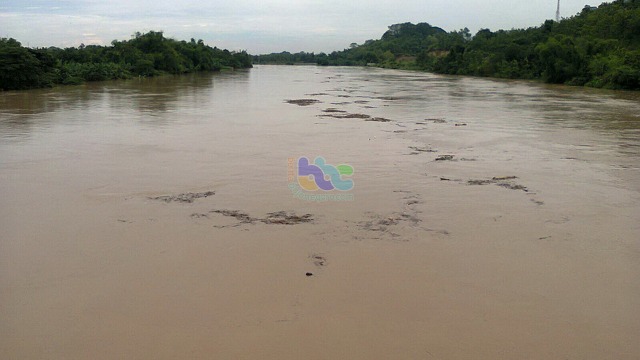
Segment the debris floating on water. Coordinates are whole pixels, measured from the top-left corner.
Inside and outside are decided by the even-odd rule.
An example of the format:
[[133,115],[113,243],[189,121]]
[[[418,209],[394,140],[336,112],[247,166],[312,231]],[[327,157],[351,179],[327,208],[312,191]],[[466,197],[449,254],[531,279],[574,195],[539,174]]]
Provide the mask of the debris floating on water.
[[163,201],[167,203],[174,202],[191,203],[195,200],[201,198],[205,198],[213,195],[216,193],[213,191],[209,191],[205,192],[195,193],[188,192],[190,193],[184,193],[176,195],[168,195],[153,197],[149,197],[149,199]]
[[285,100],[287,103],[302,106],[307,106],[312,104],[319,103],[320,101],[316,99],[294,99],[292,100]]
[[[312,214],[297,215],[292,212],[281,211],[269,213],[263,218],[253,217],[246,213],[238,210],[219,209],[209,211],[209,213],[215,213],[227,217],[231,217],[237,219],[238,223],[232,226],[237,226],[243,224],[254,224],[259,222],[270,225],[293,225],[313,222],[314,219]],[[209,217],[206,214],[192,214],[191,218]]]
[[525,192],[529,192],[528,188],[522,185],[514,183],[512,180],[517,179],[517,176],[497,176],[490,179],[478,179],[468,180],[467,183],[469,185],[480,185],[495,184],[498,186],[513,190],[521,190]]

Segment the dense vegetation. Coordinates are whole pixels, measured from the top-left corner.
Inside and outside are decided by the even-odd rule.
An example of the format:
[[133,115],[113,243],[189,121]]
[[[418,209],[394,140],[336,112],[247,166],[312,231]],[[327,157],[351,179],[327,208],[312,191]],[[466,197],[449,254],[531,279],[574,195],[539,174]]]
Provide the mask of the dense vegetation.
[[227,68],[251,68],[251,57],[245,52],[232,52],[205,45],[202,40],[180,41],[164,37],[163,33],[152,31],[144,34],[136,33],[131,40],[125,41],[114,40],[110,46],[99,46],[93,45],[62,49],[53,47],[36,49],[26,48],[14,39],[0,38],[0,90],[46,87],[56,84],[77,84],[87,81],[130,78],[136,76],[152,76],[162,74],[178,74],[197,71],[215,71]]
[[605,3],[597,8],[586,6],[579,14],[559,22],[549,20],[540,26],[526,29],[492,31],[488,29],[482,29],[472,36],[468,29],[451,32],[423,23],[415,25],[410,23],[392,25],[380,40],[368,40],[363,45],[351,44],[349,49],[328,54],[299,53],[295,54],[284,53],[254,56],[254,63],[290,63],[311,62],[323,65],[372,65],[384,67],[423,70],[439,73],[526,79],[541,79],[550,83],[561,83],[618,89],[640,89],[640,0],[617,0],[612,3]]
[[432,71],[437,73],[529,79],[541,79],[547,82],[619,89],[640,89],[640,0],[616,0],[596,8],[587,6],[577,15],[559,22],[549,20],[540,26],[522,29],[492,31],[484,28],[473,35],[466,29],[449,32],[425,23],[414,24],[408,23],[392,25],[379,40],[369,40],[360,45],[354,43],[347,49],[326,54],[284,52],[251,57],[245,52],[231,52],[207,46],[201,40],[181,41],[165,38],[162,32],[137,33],[128,41],[113,41],[111,46],[82,45],[77,48],[26,48],[14,39],[0,38],[0,90],[21,89],[51,86],[57,84],[77,84],[86,81],[129,78],[135,76],[152,76],[165,73],[176,74],[198,71],[214,71],[226,68],[248,68],[253,63],[285,64],[312,63],[323,65],[363,65]]

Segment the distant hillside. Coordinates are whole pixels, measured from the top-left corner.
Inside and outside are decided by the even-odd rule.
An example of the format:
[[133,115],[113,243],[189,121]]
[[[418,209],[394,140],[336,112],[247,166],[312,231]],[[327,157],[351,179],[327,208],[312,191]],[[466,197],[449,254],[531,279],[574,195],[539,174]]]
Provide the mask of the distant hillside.
[[424,70],[438,73],[525,79],[540,79],[550,83],[560,83],[617,89],[640,90],[640,0],[618,0],[595,8],[587,6],[577,15],[559,22],[548,20],[540,26],[526,29],[492,31],[488,29],[482,29],[472,36],[467,28],[449,33],[425,23],[415,25],[410,23],[391,25],[379,40],[368,40],[363,45],[353,44],[347,49],[326,54],[301,53],[295,54],[286,53],[254,56],[254,63],[283,63],[314,62],[321,65],[373,65],[381,67]]
[[0,38],[0,90],[26,89],[51,86],[57,84],[77,84],[87,81],[129,78],[135,76],[152,76],[160,74],[177,74],[198,71],[215,71],[227,68],[244,68],[251,67],[251,57],[245,52],[231,52],[206,45],[200,40],[181,41],[165,38],[162,32],[151,31],[144,34],[136,33],[131,40],[123,41],[114,40],[109,47],[93,45],[62,49],[53,47],[38,49],[25,48],[15,39]]
[[[281,64],[314,63],[322,65],[332,65],[355,66],[373,64],[380,66],[391,66],[395,63],[395,59],[407,55],[411,56],[434,45],[442,39],[447,38],[447,33],[443,30],[425,23],[420,23],[416,25],[409,23],[390,25],[388,31],[384,33],[381,40],[368,40],[362,45],[352,43],[350,48],[340,52],[336,51],[329,54],[322,53],[318,54],[301,52],[293,54],[286,52],[253,56],[253,64]],[[443,47],[447,45],[443,43]]]

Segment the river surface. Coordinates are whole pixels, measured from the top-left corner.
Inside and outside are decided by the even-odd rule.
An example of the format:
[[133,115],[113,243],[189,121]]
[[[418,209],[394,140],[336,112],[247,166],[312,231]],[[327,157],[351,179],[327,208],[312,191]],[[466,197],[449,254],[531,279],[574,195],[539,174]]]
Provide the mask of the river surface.
[[[0,94],[0,359],[636,359],[640,358],[640,94],[367,68],[296,66],[259,66],[247,71],[109,82]],[[298,181],[298,158],[350,166],[354,173],[340,177],[353,185],[348,190],[308,191]]]

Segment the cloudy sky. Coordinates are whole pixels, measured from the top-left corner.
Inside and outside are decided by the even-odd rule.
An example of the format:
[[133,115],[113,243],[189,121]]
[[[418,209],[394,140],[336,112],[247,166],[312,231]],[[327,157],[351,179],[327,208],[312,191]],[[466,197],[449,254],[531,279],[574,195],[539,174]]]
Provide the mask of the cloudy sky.
[[[113,39],[126,40],[136,31],[163,30],[166,36],[178,39],[203,39],[207,44],[233,50],[246,50],[253,54],[284,51],[300,51],[327,52],[344,49],[352,42],[361,43],[369,39],[378,39],[390,24],[406,22],[426,22],[449,31],[468,27],[473,33],[482,28],[494,30],[536,26],[555,16],[557,0],[482,0],[301,0],[295,1],[273,0],[108,0],[0,0],[0,37],[12,37],[29,47],[55,46],[62,47],[93,44],[109,44]],[[561,0],[561,16],[569,17],[580,11],[589,0]],[[593,1],[590,5],[597,6],[603,1]]]

